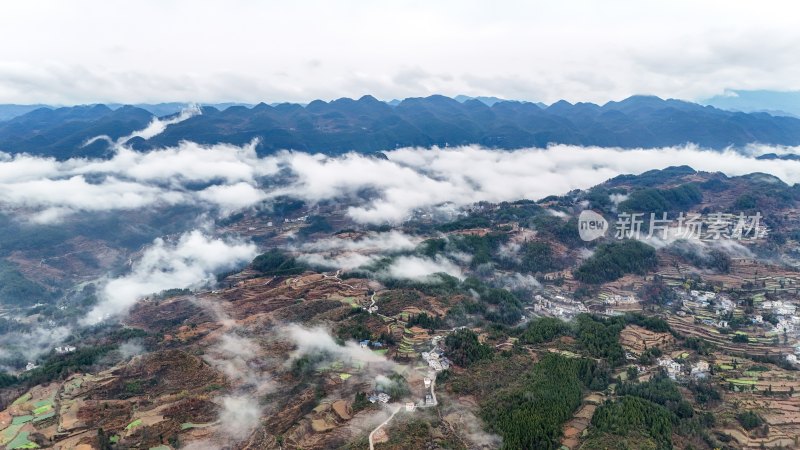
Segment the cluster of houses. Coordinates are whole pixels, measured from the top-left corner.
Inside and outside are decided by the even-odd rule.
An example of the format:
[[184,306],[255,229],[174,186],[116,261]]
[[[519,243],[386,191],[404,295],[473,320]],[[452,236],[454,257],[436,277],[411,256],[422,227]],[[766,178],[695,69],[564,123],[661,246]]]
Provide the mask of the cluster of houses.
[[717,301],[715,302],[714,307],[716,314],[719,315],[727,314],[735,309],[735,303],[728,298],[723,296],[719,296]]
[[429,352],[422,352],[421,356],[427,363],[435,372],[440,372],[449,369],[450,365],[450,361],[443,355],[443,351],[440,347],[436,347]]
[[691,290],[688,297],[683,298],[683,306],[690,309],[705,309],[712,305],[717,315],[722,315],[733,311],[735,307],[735,303],[727,297],[711,291],[705,291]]
[[717,293],[710,291],[705,291],[691,290],[688,297],[683,297],[683,306],[690,309],[702,309],[706,308],[717,299]]
[[391,398],[388,394],[381,392],[373,392],[368,398],[369,401],[374,404],[375,403],[381,403],[385,404],[389,402]]
[[692,377],[697,379],[704,378],[710,373],[710,364],[706,361],[700,361],[696,362],[690,369],[690,374]]
[[[672,380],[676,380],[684,375],[684,366],[671,358],[666,356],[658,359],[657,362],[658,366],[664,369],[667,374]],[[699,360],[688,368],[689,374],[692,378],[698,379],[707,377],[709,374],[711,369],[710,365],[707,361]]]
[[380,349],[384,347],[383,343],[376,341],[364,340],[359,342],[360,347],[363,348],[370,348]]
[[604,297],[604,303],[608,305],[619,305],[634,304],[638,302],[638,301],[634,295],[625,295],[614,294]]
[[703,319],[701,322],[706,325],[711,326],[718,328],[728,328],[729,326],[729,322],[725,320]]
[[796,331],[800,331],[800,317],[794,315],[788,316],[780,317],[777,323],[772,331],[777,334],[790,333],[795,333]]
[[543,315],[554,316],[563,319],[570,319],[579,314],[589,312],[588,308],[583,303],[566,298],[561,295],[556,295],[551,298],[547,298],[538,293],[534,298],[534,303],[533,308],[534,312]]
[[[58,346],[54,348],[55,353],[59,355],[64,355],[72,353],[76,351],[77,349],[75,346],[66,345],[62,346]],[[32,362],[28,362],[25,368],[25,371],[29,371],[39,367],[39,366]]]
[[772,312],[777,315],[791,315],[795,314],[796,310],[796,306],[793,304],[779,300],[773,301],[765,301],[760,304],[761,308]]
[[669,357],[662,357],[657,360],[658,366],[663,368],[669,377],[673,380],[677,379],[681,375],[683,368],[681,364],[675,361]]
[[66,345],[62,346],[59,346],[54,348],[54,349],[57,354],[62,355],[72,353],[76,351],[78,349],[74,346]]

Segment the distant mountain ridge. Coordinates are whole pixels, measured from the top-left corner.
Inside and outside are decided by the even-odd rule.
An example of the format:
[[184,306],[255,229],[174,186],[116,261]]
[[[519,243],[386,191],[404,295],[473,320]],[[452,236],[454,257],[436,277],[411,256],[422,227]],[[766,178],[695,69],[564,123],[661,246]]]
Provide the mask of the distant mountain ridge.
[[700,103],[731,111],[754,112],[760,111],[769,113],[772,115],[778,115],[794,117],[800,117],[800,91],[743,90],[731,90],[722,95],[718,95],[702,101]]
[[[368,95],[357,99],[343,98],[329,102],[316,100],[304,105],[285,103],[274,105],[260,103],[252,107],[226,104],[224,111],[209,105],[202,108],[203,114],[170,126],[162,133],[148,140],[139,138],[129,143],[136,149],[143,150],[174,145],[185,139],[204,144],[225,143],[242,144],[259,138],[258,152],[262,155],[283,149],[336,154],[352,151],[367,153],[407,146],[452,146],[474,144],[503,149],[546,146],[553,143],[627,148],[672,146],[694,143],[707,148],[718,149],[755,143],[789,145],[800,145],[800,119],[757,113],[732,112],[684,101],[647,96],[634,96],[621,101],[604,104],[557,102],[549,106],[491,98],[469,99],[436,95],[423,98],[408,98],[393,105]],[[0,123],[0,151],[51,156],[61,159],[77,156],[100,157],[108,154],[108,144],[102,140],[83,146],[93,136],[104,135],[116,139],[146,126],[156,115],[137,106],[110,107],[104,104],[51,109],[44,107]]]

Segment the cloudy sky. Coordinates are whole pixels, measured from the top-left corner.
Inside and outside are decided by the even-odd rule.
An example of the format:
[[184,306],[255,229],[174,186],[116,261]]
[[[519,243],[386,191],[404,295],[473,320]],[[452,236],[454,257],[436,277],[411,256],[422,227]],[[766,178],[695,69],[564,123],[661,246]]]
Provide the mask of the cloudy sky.
[[505,1],[491,3],[470,0],[396,1],[353,0],[251,1],[162,0],[158,1],[58,0],[16,0],[4,2],[0,29],[0,103],[49,103],[199,101],[303,101],[369,94],[385,99],[427,95],[431,93],[480,95],[548,102],[559,100],[604,102],[637,93],[698,100],[733,89],[800,90],[800,29],[796,21],[800,8],[794,1],[639,0]]

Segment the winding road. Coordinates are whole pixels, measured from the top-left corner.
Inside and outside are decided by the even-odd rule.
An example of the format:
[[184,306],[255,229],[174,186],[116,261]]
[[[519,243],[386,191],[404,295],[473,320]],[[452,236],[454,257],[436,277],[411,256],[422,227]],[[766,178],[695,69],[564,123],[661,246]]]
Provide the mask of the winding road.
[[393,413],[383,422],[376,427],[369,435],[369,444],[370,450],[374,450],[374,436],[377,431],[381,428],[389,423],[393,418],[402,408],[400,405],[396,405]]

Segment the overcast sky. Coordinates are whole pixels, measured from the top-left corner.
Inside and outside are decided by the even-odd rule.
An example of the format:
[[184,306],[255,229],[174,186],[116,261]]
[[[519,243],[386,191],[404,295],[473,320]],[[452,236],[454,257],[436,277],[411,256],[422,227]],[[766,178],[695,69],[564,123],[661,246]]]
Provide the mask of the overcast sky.
[[199,0],[119,1],[100,0],[4,1],[0,21],[0,103],[38,103],[68,104],[94,102],[228,101],[259,102],[326,100],[370,94],[382,99],[441,94],[491,95],[507,98],[549,102],[560,100],[602,102],[638,93],[694,100],[722,93],[727,89],[800,90],[800,28],[797,21],[800,8],[796,1],[617,0],[553,1],[392,0],[203,1]]

